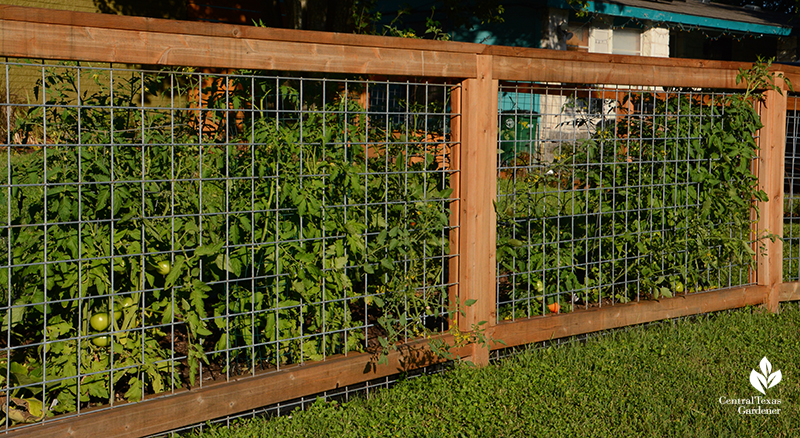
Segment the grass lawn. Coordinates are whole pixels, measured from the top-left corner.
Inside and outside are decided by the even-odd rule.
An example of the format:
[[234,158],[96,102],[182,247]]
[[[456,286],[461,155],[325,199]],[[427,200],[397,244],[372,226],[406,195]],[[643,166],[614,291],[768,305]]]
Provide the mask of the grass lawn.
[[[758,436],[781,437],[800,436],[800,310],[796,304],[783,304],[781,313],[775,316],[756,307],[631,330],[546,349],[532,349],[480,370],[461,365],[451,372],[407,380],[366,400],[360,398],[341,404],[318,401],[312,408],[279,418],[246,420],[231,427],[211,427],[198,436],[205,438],[294,436],[309,437],[429,436],[454,437],[595,436],[607,437],[641,436]],[[750,375],[765,355],[784,378],[763,396],[750,383]],[[753,399],[757,396],[782,401],[778,406],[762,404],[762,408],[781,408],[778,415],[749,415],[736,412],[740,405],[720,403],[720,399]]]

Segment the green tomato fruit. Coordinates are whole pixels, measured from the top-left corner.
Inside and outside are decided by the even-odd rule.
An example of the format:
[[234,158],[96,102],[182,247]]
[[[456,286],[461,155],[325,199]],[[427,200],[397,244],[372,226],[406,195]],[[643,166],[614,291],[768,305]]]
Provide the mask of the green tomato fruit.
[[169,261],[161,261],[156,265],[156,269],[158,273],[164,276],[168,275],[169,274],[171,270],[171,266]]
[[675,283],[674,289],[676,293],[683,293],[685,289],[683,283],[679,281]]
[[122,312],[119,310],[115,310],[114,313],[114,319],[115,321],[119,321],[122,316]]
[[537,292],[542,292],[544,289],[544,285],[542,281],[541,280],[537,280],[535,286]]
[[130,297],[126,297],[123,301],[122,299],[121,306],[124,308],[130,307],[134,305],[135,304],[134,300]]
[[91,339],[91,342],[95,345],[99,347],[107,347],[110,343],[111,341],[110,336],[104,335],[100,336],[96,336]]
[[110,324],[109,317],[107,313],[99,313],[92,316],[90,320],[90,323],[93,329],[97,331],[102,331],[106,329]]

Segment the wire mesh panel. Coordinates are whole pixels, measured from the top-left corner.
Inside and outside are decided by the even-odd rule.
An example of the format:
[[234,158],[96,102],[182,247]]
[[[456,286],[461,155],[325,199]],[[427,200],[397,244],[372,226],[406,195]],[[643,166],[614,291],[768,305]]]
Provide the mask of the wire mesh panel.
[[141,400],[146,396],[262,372],[352,351],[380,351],[395,343],[446,328],[447,288],[454,284],[449,275],[449,205],[452,200],[449,126],[452,113],[449,84],[299,78],[250,72],[211,73],[190,69],[158,71],[4,62],[2,181],[0,188],[2,324],[0,363],[5,427],[44,421],[54,415],[79,413],[89,407],[117,405]]
[[[752,262],[751,203],[757,192],[751,165],[756,149],[754,137],[757,119],[756,112],[728,104],[739,95],[721,92],[672,89],[645,90],[626,87],[562,87],[525,83],[502,84],[500,94],[497,213],[498,320],[509,320],[671,296],[750,283]],[[520,126],[531,128],[520,135]]]
[[784,235],[783,256],[784,260],[783,273],[784,281],[800,281],[800,143],[800,112],[796,95],[790,95],[787,104],[787,115],[785,161],[784,188]]

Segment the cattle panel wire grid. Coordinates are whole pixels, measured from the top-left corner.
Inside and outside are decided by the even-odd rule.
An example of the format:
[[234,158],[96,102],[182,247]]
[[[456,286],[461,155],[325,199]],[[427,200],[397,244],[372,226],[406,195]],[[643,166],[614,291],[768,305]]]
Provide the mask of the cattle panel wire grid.
[[[497,322],[625,303],[748,284],[752,281],[751,191],[757,181],[749,165],[756,155],[752,132],[736,131],[728,101],[735,93],[711,90],[601,86],[564,86],[517,82],[501,84],[499,96],[497,174]],[[748,149],[729,153],[730,148],[741,148],[746,143]]]
[[0,371],[5,429],[142,400],[147,396],[262,373],[350,352],[378,351],[380,346],[447,329],[448,289],[456,284],[447,269],[454,252],[449,249],[451,180],[458,170],[451,167],[451,119],[459,115],[450,107],[451,84],[440,83],[314,78],[247,71],[217,73],[188,67],[155,71],[104,66],[10,60],[3,63],[3,172],[0,188],[0,287],[3,296]]
[[784,186],[784,216],[783,275],[784,281],[800,281],[800,108],[796,94],[789,94],[787,105]]

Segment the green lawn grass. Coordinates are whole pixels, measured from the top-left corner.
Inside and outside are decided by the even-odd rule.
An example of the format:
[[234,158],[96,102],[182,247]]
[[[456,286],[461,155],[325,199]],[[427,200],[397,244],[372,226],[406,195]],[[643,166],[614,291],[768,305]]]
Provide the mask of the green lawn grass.
[[[197,435],[204,438],[296,436],[301,437],[437,436],[452,437],[593,436],[605,437],[641,436],[754,436],[787,437],[800,435],[800,336],[800,311],[796,304],[783,304],[781,314],[773,315],[756,307],[610,334],[582,342],[544,349],[531,349],[480,370],[461,365],[447,373],[407,380],[366,400],[361,398],[339,404],[319,401],[306,411],[295,411],[292,416],[246,420],[229,427],[212,427]],[[719,398],[742,399],[762,395],[748,383],[750,374],[765,355],[784,379],[776,386],[767,390],[767,398],[781,400],[779,415],[745,415],[737,412],[738,405],[722,405]]]
[[784,223],[784,228],[783,235],[784,239],[783,250],[783,257],[784,261],[783,268],[783,275],[784,281],[796,281],[800,276],[800,223],[794,221],[790,223]]

